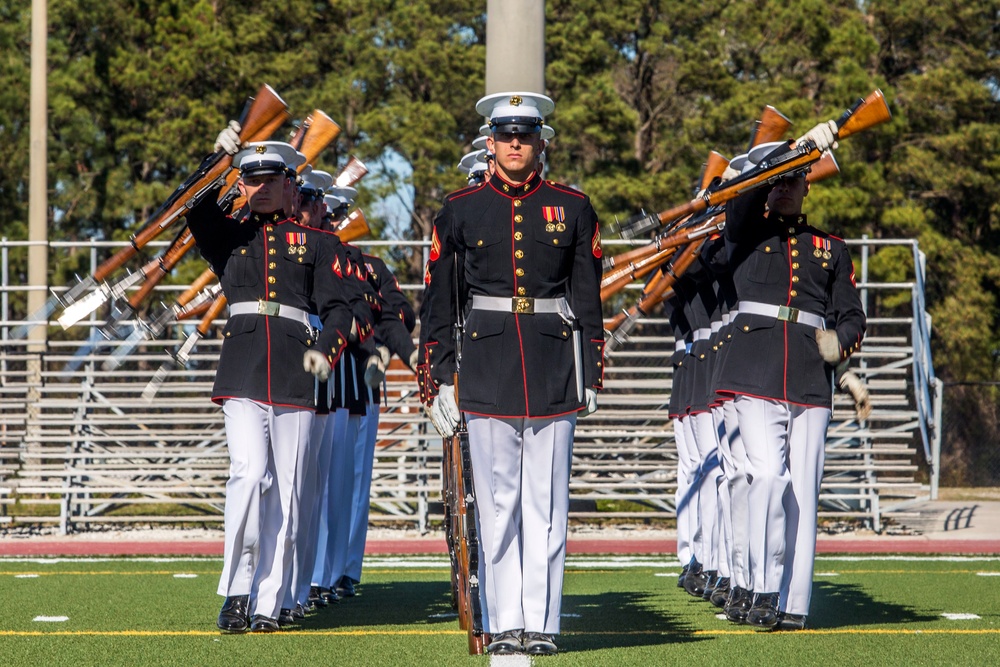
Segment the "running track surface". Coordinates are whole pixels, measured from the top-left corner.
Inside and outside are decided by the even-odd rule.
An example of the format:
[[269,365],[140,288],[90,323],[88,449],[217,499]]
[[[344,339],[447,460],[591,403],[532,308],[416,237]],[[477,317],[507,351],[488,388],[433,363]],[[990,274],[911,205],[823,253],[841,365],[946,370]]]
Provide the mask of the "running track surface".
[[[87,541],[79,539],[6,539],[0,539],[0,556],[178,556],[222,556],[223,548],[222,541],[181,540],[169,541]],[[921,537],[886,537],[864,538],[839,537],[818,539],[817,548],[818,553],[833,553],[1000,554],[1000,539],[944,539]],[[632,555],[676,553],[676,542],[670,539],[572,539],[568,541],[567,550],[569,554],[609,554]],[[444,534],[437,536],[408,539],[388,539],[372,540],[367,543],[366,554],[375,555],[446,554]]]

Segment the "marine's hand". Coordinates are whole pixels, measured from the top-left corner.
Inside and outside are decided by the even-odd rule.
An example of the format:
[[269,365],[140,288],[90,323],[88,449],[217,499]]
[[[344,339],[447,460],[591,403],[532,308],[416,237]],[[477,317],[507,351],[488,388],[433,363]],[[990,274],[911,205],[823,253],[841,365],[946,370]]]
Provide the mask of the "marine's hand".
[[597,391],[593,389],[587,388],[585,391],[585,407],[577,414],[581,417],[585,417],[596,412],[598,407],[597,400]]
[[455,434],[460,418],[453,385],[444,384],[439,387],[439,392],[429,410],[429,414],[435,427],[442,436],[446,438]]
[[241,141],[238,133],[242,130],[241,126],[239,122],[235,120],[230,120],[228,125],[217,137],[214,147],[214,151],[217,152],[224,150],[227,154],[232,155],[238,152],[241,146]]
[[304,353],[303,362],[303,367],[305,371],[311,373],[321,381],[325,381],[330,376],[330,365],[326,357],[318,351],[310,349]]
[[859,421],[865,421],[870,417],[872,410],[870,395],[866,386],[857,375],[851,371],[847,371],[839,378],[839,386],[850,394],[854,400],[857,416]]
[[830,364],[835,365],[841,361],[841,350],[839,340],[836,331],[817,329],[816,331],[815,338],[820,355],[824,361]]
[[829,120],[820,123],[796,140],[796,147],[803,142],[809,140],[813,142],[819,151],[824,151],[828,149],[836,149],[838,145],[836,140],[838,128],[835,121]]

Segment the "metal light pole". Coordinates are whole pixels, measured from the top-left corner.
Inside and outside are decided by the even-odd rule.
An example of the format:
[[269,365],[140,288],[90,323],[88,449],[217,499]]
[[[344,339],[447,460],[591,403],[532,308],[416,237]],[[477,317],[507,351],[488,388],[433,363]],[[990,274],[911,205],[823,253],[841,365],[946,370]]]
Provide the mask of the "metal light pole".
[[486,50],[486,94],[511,91],[545,93],[544,69],[545,65],[544,41],[545,37],[545,0],[487,0]]
[[[31,27],[30,108],[29,221],[28,286],[43,288],[28,290],[28,313],[38,312],[45,305],[48,282],[47,259],[47,229],[48,213],[47,188],[47,0],[32,0]],[[36,326],[29,333],[27,349],[30,355],[27,368],[29,387],[28,395],[29,423],[37,407],[41,382],[41,356],[45,351],[47,336],[47,326]]]

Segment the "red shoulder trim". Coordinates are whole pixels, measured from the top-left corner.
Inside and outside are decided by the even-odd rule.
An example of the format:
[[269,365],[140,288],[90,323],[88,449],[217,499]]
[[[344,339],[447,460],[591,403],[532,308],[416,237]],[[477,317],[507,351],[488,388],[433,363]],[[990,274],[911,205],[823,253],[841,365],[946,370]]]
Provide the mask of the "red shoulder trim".
[[572,195],[582,199],[586,197],[586,195],[580,191],[563,184],[549,180],[543,182],[548,186],[563,193]]
[[453,192],[447,195],[445,199],[449,201],[469,195],[474,193],[480,190],[482,186],[480,185],[476,185],[474,186],[470,186]]

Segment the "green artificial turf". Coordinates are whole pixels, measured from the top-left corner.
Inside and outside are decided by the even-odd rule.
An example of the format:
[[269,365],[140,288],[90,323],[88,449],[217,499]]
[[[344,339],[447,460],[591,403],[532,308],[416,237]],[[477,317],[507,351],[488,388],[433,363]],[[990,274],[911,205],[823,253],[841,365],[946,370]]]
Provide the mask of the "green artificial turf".
[[[13,666],[176,665],[487,665],[489,657],[468,655],[466,638],[451,610],[446,560],[434,556],[411,559],[369,558],[358,596],[315,614],[288,631],[271,635],[221,635],[213,626],[221,600],[215,593],[221,562],[217,559],[152,560],[134,559],[0,559],[0,664]],[[633,558],[572,557],[567,567],[559,657],[534,658],[534,664],[614,667],[629,665],[822,665],[878,667],[884,665],[1000,665],[1000,575],[1000,557],[930,557],[821,557],[817,562],[809,632],[761,633],[716,618],[716,609],[676,588],[677,564],[671,556]],[[978,619],[948,620],[943,613],[977,614]],[[44,622],[35,618],[67,616],[66,622]]]

